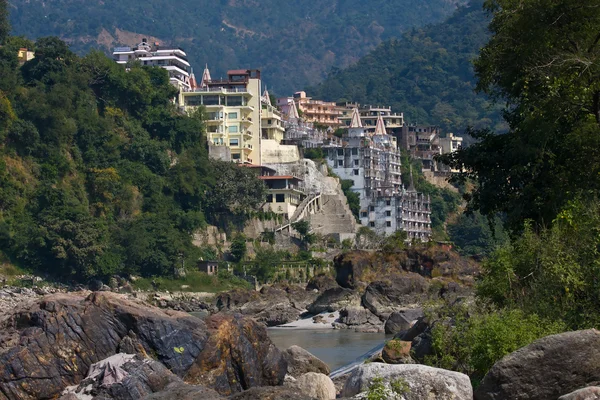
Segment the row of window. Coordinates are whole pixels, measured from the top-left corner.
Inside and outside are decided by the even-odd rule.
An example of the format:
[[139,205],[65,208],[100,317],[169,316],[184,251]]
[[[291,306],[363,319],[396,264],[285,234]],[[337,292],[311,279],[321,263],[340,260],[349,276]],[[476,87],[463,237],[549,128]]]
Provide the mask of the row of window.
[[198,95],[194,96],[185,96],[185,102],[187,106],[210,105],[218,105],[235,107],[236,106],[242,106],[246,105],[246,101],[245,101],[243,96],[237,95],[233,96],[213,95]]

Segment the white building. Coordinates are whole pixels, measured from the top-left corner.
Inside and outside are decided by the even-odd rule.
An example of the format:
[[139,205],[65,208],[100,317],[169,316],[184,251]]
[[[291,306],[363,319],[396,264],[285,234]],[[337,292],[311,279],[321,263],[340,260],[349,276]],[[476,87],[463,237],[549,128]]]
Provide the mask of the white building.
[[181,90],[190,90],[190,80],[191,68],[185,52],[179,48],[161,48],[158,43],[149,44],[145,38],[135,47],[117,47],[113,49],[113,59],[119,64],[126,64],[132,61],[139,61],[142,65],[157,66],[166,69],[169,73],[171,83]]
[[401,174],[401,155],[397,145],[396,138],[387,134],[381,113],[377,118],[374,134],[369,134],[363,126],[358,109],[354,109],[347,135],[342,138],[343,142],[342,147],[327,147],[327,163],[342,180],[353,180],[352,190],[359,194],[360,202],[360,223],[380,234],[390,235],[399,230],[404,230],[410,239],[428,240],[431,234],[430,211],[430,203],[429,198],[415,191],[411,184],[407,191],[402,187]]

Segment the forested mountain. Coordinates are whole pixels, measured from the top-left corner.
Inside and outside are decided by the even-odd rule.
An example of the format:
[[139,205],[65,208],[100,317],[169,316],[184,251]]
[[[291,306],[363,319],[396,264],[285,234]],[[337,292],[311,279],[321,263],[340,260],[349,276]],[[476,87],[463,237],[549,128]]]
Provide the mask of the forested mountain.
[[385,41],[355,64],[345,69],[332,71],[324,82],[307,90],[310,95],[332,101],[355,101],[365,104],[391,105],[397,112],[404,112],[406,120],[411,123],[434,124],[441,126],[446,132],[451,131],[461,133],[468,124],[476,127],[491,126],[501,130],[498,108],[492,107],[485,96],[474,94],[475,82],[472,61],[489,38],[487,27],[489,20],[482,7],[482,1],[474,1],[468,6],[460,7],[447,21],[407,32],[398,39]]
[[162,43],[180,46],[186,50],[192,64],[201,69],[207,62],[212,69],[213,77],[223,76],[227,69],[244,68],[259,68],[263,70],[266,83],[281,95],[321,81],[332,66],[342,67],[354,62],[385,39],[399,35],[405,30],[444,19],[455,9],[457,0],[375,0],[366,2],[357,0],[318,0],[307,2],[264,0],[175,1],[159,0],[134,1],[130,0],[93,0],[84,2],[76,0],[9,0],[13,34],[36,38],[42,36],[55,35],[70,43],[75,51],[87,50],[91,47],[100,47],[105,51],[115,45],[135,45],[142,36],[152,37]]
[[133,67],[129,72],[96,50],[81,58],[69,51],[65,43],[55,38],[38,39],[34,59],[19,67],[17,60],[17,48],[28,44],[17,38],[7,38],[0,32],[0,88],[0,258],[8,257],[17,264],[41,272],[48,272],[68,280],[123,274],[160,275],[169,274],[185,260],[194,264],[202,252],[192,244],[192,233],[207,222],[235,224],[262,205],[266,191],[264,184],[251,173],[230,163],[209,161],[205,147],[204,129],[201,115],[180,115],[170,100],[176,93],[165,70],[159,68]]

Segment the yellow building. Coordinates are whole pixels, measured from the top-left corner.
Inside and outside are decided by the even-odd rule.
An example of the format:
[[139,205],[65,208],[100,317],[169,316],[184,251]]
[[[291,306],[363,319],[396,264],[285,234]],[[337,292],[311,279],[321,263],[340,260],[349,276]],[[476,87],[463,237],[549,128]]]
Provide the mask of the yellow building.
[[288,97],[278,99],[278,105],[284,112],[289,113],[288,108],[295,104],[301,113],[301,117],[308,122],[315,123],[331,127],[337,127],[341,125],[339,118],[341,116],[341,112],[335,102],[328,102],[320,100],[315,100],[310,97],[307,97],[305,91],[295,92],[292,98]]
[[231,70],[227,72],[227,79],[215,80],[211,79],[209,71],[205,69],[200,85],[189,90],[180,92],[179,104],[188,112],[201,105],[205,107],[207,118],[207,139],[211,145],[229,147],[231,160],[235,162],[261,164],[261,115],[262,109],[261,94],[261,79],[259,70]]
[[32,60],[35,56],[33,51],[31,51],[26,48],[20,48],[18,51],[18,60],[21,65],[28,61]]
[[266,89],[262,97],[261,123],[262,135],[262,139],[267,139],[274,140],[279,144],[284,138],[285,130],[281,112],[276,107],[272,105],[268,91]]

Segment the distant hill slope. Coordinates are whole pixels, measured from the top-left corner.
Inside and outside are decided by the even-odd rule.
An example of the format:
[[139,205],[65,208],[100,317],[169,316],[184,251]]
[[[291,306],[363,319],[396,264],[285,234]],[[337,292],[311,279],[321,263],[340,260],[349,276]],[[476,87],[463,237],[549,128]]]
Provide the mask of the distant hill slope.
[[442,20],[456,10],[456,0],[317,0],[300,2],[268,0],[181,0],[177,1],[159,0],[134,1],[129,0],[9,0],[13,33],[34,38],[55,34],[70,43],[75,51],[86,50],[91,47],[101,47],[105,50],[115,45],[132,45],[141,36],[156,37],[162,42],[181,46],[186,50],[193,65],[200,69],[208,62],[214,77],[222,76],[228,68],[262,68],[266,84],[282,95],[322,81],[332,66],[344,67],[354,62],[385,39],[398,36],[407,29]]
[[487,23],[488,18],[482,9],[482,1],[474,1],[470,6],[459,8],[447,21],[407,32],[398,39],[386,41],[349,68],[332,72],[324,82],[307,90],[310,95],[330,101],[355,101],[365,104],[391,105],[395,111],[404,112],[407,122],[439,125],[446,131],[462,132],[467,125],[481,126],[493,126],[501,130],[501,118],[497,107],[492,108],[484,96],[474,94],[475,81],[471,61],[488,39]]

